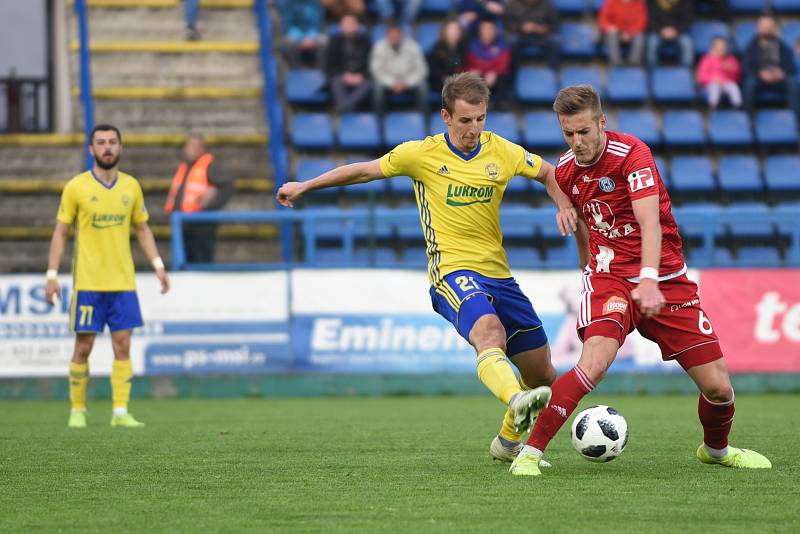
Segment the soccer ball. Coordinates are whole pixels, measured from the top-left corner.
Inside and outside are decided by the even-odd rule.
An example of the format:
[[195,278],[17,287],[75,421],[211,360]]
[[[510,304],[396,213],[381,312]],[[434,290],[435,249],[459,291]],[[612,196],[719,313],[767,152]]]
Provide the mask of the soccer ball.
[[603,405],[596,405],[583,410],[574,418],[571,429],[571,438],[574,448],[586,459],[593,462],[607,462],[612,460],[622,453],[628,441],[628,428],[627,423],[623,416],[613,408]]

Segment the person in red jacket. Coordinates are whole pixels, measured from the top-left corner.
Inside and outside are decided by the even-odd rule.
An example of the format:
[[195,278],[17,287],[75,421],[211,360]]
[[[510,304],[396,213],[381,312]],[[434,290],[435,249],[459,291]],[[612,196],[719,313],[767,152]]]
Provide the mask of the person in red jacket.
[[501,105],[508,101],[510,84],[512,76],[511,59],[511,49],[503,37],[498,31],[496,21],[484,18],[480,23],[476,36],[469,44],[467,49],[465,66],[467,71],[476,72],[482,76],[492,93],[493,101]]
[[622,45],[626,45],[628,49],[628,63],[632,65],[641,65],[643,56],[645,40],[644,33],[647,27],[648,17],[646,4],[645,0],[605,0],[599,13],[598,20],[598,25],[603,34],[608,56],[611,66],[619,66],[622,62]]

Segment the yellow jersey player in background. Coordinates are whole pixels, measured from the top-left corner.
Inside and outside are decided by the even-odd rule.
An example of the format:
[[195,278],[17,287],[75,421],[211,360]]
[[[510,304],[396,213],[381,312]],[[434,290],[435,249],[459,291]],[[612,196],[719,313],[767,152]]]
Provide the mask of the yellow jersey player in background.
[[133,372],[129,354],[132,329],[143,325],[135,284],[134,266],[130,246],[130,230],[132,224],[142,248],[154,267],[164,295],[169,289],[169,279],[163,262],[159,255],[153,234],[147,223],[148,217],[141,187],[135,178],[117,170],[122,150],[121,134],[115,126],[98,124],[93,130],[89,141],[91,154],[96,159],[93,169],[73,177],[64,187],[49,251],[46,296],[51,305],[60,293],[57,271],[70,228],[74,223],[76,227],[75,248],[73,259],[73,290],[70,308],[71,329],[76,333],[75,347],[69,370],[69,389],[72,408],[68,426],[72,428],[86,428],[86,395],[89,374],[88,361],[97,333],[103,333],[106,323],[110,329],[114,356],[111,377],[113,408],[111,427],[140,427],[144,425],[127,412]]
[[[462,73],[449,77],[443,86],[441,116],[447,127],[447,133],[401,144],[380,159],[341,166],[306,182],[288,182],[277,193],[277,201],[288,208],[305,193],[321,188],[363,183],[388,177],[407,175],[412,178],[427,248],[430,294],[434,310],[453,324],[458,331],[477,351],[477,375],[490,391],[508,407],[499,433],[490,444],[490,453],[498,460],[510,462],[521,448],[521,436],[550,398],[550,386],[556,374],[541,321],[512,276],[502,244],[499,209],[506,186],[513,176],[520,175],[543,183],[554,202],[563,209],[561,233],[565,235],[575,230],[577,216],[568,199],[555,184],[554,167],[538,156],[490,132],[483,131],[490,93],[483,80],[475,73]],[[519,369],[523,382],[518,381],[510,362]]]

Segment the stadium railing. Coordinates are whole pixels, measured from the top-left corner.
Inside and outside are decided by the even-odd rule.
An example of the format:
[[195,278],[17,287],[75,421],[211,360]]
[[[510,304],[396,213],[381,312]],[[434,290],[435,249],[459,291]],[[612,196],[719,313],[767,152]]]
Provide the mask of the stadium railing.
[[[87,3],[86,0],[75,0],[74,7],[78,24],[79,36],[79,48],[80,96],[84,113],[84,119],[85,139],[89,139],[91,131],[94,126],[94,107],[91,74],[91,61],[89,45],[89,37]],[[86,161],[85,168],[89,169],[94,162],[86,147]]]
[[[263,106],[270,132],[269,141],[270,160],[273,167],[274,178],[273,182],[276,187],[280,187],[288,178],[288,153],[284,142],[283,111],[278,88],[277,63],[272,51],[273,31],[272,20],[269,12],[267,0],[256,0],[253,5],[255,11],[259,29],[259,36],[260,56],[264,83],[263,100]],[[285,262],[290,262],[293,252],[290,246],[293,240],[291,224],[283,223],[280,228],[282,247],[282,256]]]
[[[343,222],[341,240],[343,257],[347,260],[354,260],[358,224],[366,225],[368,235],[374,236],[377,223],[417,227],[419,223],[419,214],[416,208],[393,208],[369,206],[343,210],[315,209],[235,212],[173,213],[171,218],[172,236],[172,269],[177,270],[235,271],[248,270],[281,269],[292,267],[326,267],[317,261],[318,229],[327,222]],[[276,223],[292,227],[298,224],[303,248],[303,261],[295,261],[291,257],[280,262],[252,263],[188,264],[184,255],[183,224],[208,223]],[[702,228],[701,244],[691,256],[690,267],[714,267],[715,237],[734,225],[743,227],[767,223],[780,227],[788,242],[784,261],[775,267],[800,266],[800,206],[785,209],[777,208],[760,210],[729,208],[711,211],[676,207],[674,214],[680,225],[689,225]],[[504,225],[524,225],[544,227],[555,226],[553,208],[515,208],[502,209],[501,216]],[[543,261],[543,268],[572,268],[573,266]],[[291,241],[282,245],[292,251],[296,250],[295,233],[291,232]],[[396,265],[382,263],[380,267],[409,267],[399,260]],[[745,262],[736,264],[742,267],[749,266]]]

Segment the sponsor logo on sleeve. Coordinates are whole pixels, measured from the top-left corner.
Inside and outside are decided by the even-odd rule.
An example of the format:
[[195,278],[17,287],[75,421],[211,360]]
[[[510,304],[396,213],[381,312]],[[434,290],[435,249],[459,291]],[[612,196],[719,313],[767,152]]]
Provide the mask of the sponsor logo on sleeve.
[[655,183],[653,174],[650,168],[648,167],[630,173],[627,178],[629,185],[629,189],[631,193],[653,186]]

